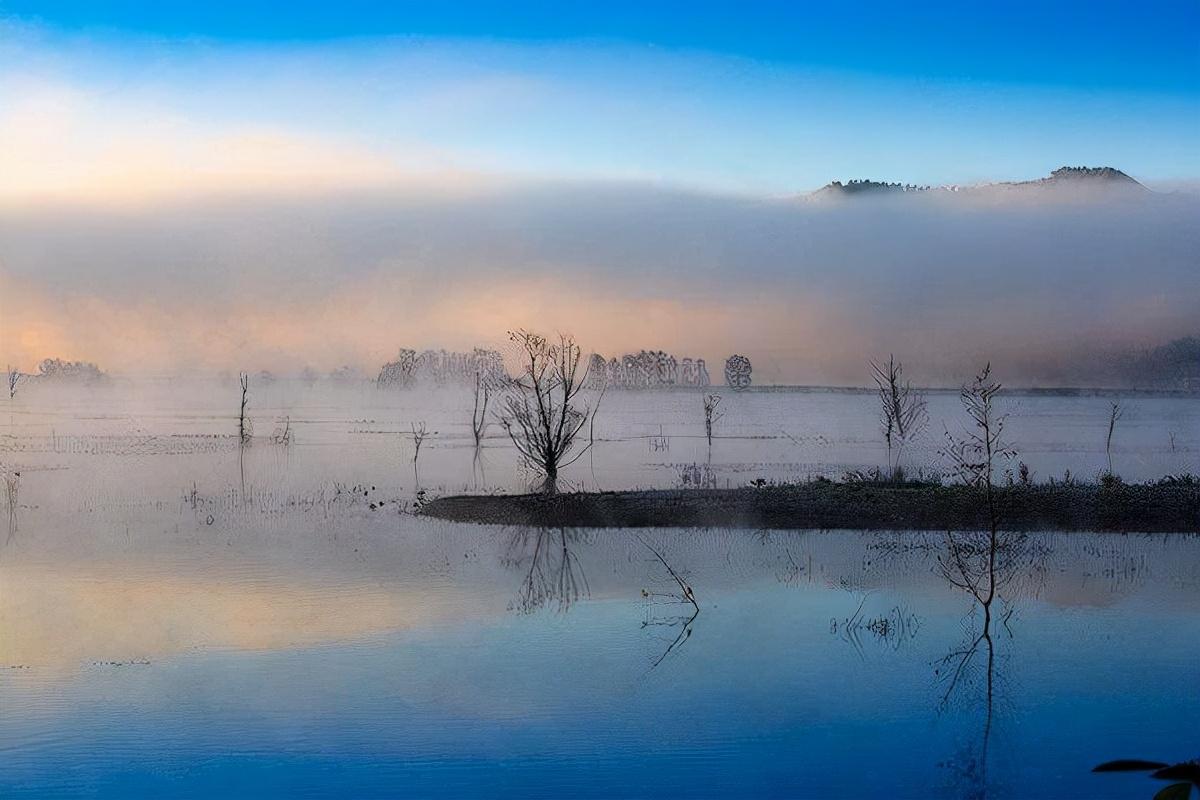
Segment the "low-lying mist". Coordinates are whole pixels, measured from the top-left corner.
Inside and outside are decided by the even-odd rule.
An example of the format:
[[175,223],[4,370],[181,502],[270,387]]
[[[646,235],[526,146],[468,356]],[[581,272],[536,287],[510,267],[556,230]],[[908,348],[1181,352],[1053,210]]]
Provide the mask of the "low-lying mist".
[[865,383],[867,358],[896,351],[921,383],[954,383],[989,358],[1011,383],[1096,385],[1113,382],[1104,365],[1114,357],[1195,332],[1200,306],[1200,196],[1144,192],[984,196],[944,192],[836,200],[708,195],[641,183],[525,183],[462,189],[229,195],[121,208],[77,205],[6,211],[0,217],[0,358],[29,369],[46,356],[92,360],[111,372],[167,374],[265,368],[284,375],[307,366],[326,371],[347,363],[372,374],[402,346],[462,348],[499,342],[512,327],[570,331],[589,349],[608,355],[660,348],[720,363],[730,352],[746,353],[754,362],[756,383]]

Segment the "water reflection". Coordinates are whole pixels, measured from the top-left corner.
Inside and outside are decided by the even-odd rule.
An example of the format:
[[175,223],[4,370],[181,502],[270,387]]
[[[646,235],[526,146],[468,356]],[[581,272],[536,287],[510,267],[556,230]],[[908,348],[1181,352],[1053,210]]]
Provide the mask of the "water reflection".
[[[217,524],[189,523],[174,531],[178,510],[141,529],[107,529],[34,515],[0,561],[0,664],[29,667],[0,672],[1,791],[7,796],[55,788],[112,795],[125,788],[115,770],[132,754],[159,769],[125,793],[177,794],[205,774],[236,781],[266,762],[283,763],[307,793],[459,795],[485,784],[522,797],[657,795],[669,787],[683,795],[869,796],[884,787],[897,797],[927,797],[938,784],[952,797],[1064,797],[1083,775],[1082,796],[1118,796],[1128,785],[1086,772],[1106,754],[1170,754],[1200,702],[1178,693],[1200,660],[1200,553],[1189,538],[962,534],[932,535],[807,532],[539,530],[437,525],[340,501],[311,510],[216,512]],[[262,777],[259,794],[288,793],[277,775]],[[1130,562],[1139,564],[1136,581],[1106,577]],[[1173,649],[1151,646],[1169,630],[1181,640]],[[221,758],[234,749],[255,755],[234,765]],[[1133,748],[1123,732],[1148,738]]]
[[968,707],[977,709],[980,719],[977,736],[945,764],[955,777],[955,786],[962,797],[983,798],[989,795],[989,753],[997,701],[998,667],[995,636],[1001,629],[1007,641],[1015,639],[1010,622],[1016,610],[1015,597],[1035,595],[1046,576],[1046,563],[1052,552],[1045,543],[1021,532],[1000,531],[994,514],[990,530],[981,532],[946,532],[942,552],[937,555],[938,572],[949,584],[970,596],[972,603],[965,628],[965,641],[935,662],[935,674],[944,687],[939,708],[944,711],[956,698]]
[[[648,550],[667,572],[678,591],[674,592],[660,592],[643,589],[642,593],[647,601],[647,617],[642,626],[644,629],[652,627],[677,630],[675,637],[667,640],[665,650],[651,663],[650,670],[657,668],[664,660],[691,637],[693,625],[700,613],[700,607],[691,586],[684,578],[667,560],[661,551],[648,542],[644,537],[638,536],[639,541]],[[683,613],[662,615],[652,609],[661,609],[664,600],[668,603],[687,607]]]
[[509,608],[523,614],[530,614],[551,604],[563,614],[580,598],[590,596],[590,589],[585,571],[575,551],[576,546],[587,541],[588,535],[578,530],[562,528],[520,528],[511,533],[507,550],[502,560],[507,565],[524,574],[517,595]]
[[[966,591],[974,601],[965,643],[952,650],[936,662],[935,675],[945,686],[939,706],[942,711],[956,698],[968,705],[980,709],[981,722],[977,739],[968,743],[945,765],[952,773],[957,791],[963,798],[984,798],[988,796],[989,751],[995,705],[996,657],[993,635],[993,605],[999,597],[999,576],[1007,583],[1012,578],[1011,561],[1003,561],[1010,568],[997,573],[997,551],[1001,549],[996,533],[991,532],[984,547],[978,547],[978,541],[963,541],[955,534],[947,534],[947,558],[938,560],[942,573],[951,584]],[[976,631],[976,620],[981,620]]]

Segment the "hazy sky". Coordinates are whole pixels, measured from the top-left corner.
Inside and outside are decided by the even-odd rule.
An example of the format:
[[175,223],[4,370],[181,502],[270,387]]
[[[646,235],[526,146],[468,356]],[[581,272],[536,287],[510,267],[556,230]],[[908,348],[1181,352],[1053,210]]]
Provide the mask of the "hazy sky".
[[[1182,3],[828,4],[534,4],[291,3],[285,12],[253,4],[0,2],[0,356],[30,368],[43,356],[97,359],[114,369],[163,371],[180,364],[277,369],[351,362],[370,368],[403,344],[463,346],[514,325],[571,327],[600,351],[666,346],[716,359],[736,349],[759,355],[775,379],[841,379],[881,348],[902,342],[953,370],[993,346],[1024,366],[1052,362],[1100,340],[1117,346],[1185,332],[1200,304],[1194,198],[1176,196],[1118,208],[1105,201],[1046,210],[925,205],[899,210],[866,206],[828,216],[791,199],[830,180],[863,177],[927,184],[1037,178],[1064,164],[1113,165],[1155,188],[1190,189],[1200,175],[1200,4]],[[1022,331],[963,330],[984,286],[1004,292]],[[878,313],[910,297],[906,314]]]

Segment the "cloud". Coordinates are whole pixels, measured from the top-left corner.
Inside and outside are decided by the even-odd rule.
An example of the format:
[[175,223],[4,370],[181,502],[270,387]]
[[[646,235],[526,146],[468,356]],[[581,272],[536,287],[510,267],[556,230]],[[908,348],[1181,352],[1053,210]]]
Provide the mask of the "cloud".
[[232,126],[210,130],[193,120],[154,109],[129,107],[110,100],[101,101],[69,86],[34,84],[12,92],[0,121],[0,208],[57,203],[127,205],[217,193],[230,194],[277,192],[307,193],[350,188],[418,186],[430,191],[454,191],[485,183],[487,178],[454,168],[446,154],[418,144],[403,145],[385,154],[357,144],[294,130],[262,126]]
[[501,340],[511,326],[573,331],[588,347],[607,354],[661,347],[716,362],[735,350],[750,353],[761,380],[861,382],[866,359],[891,351],[923,364],[926,379],[953,380],[988,358],[1024,379],[1065,380],[1079,358],[1193,333],[1200,304],[1195,272],[1200,236],[1193,227],[1200,200],[1184,195],[1090,198],[1070,203],[976,203],[954,196],[826,204],[700,194],[631,183],[500,183],[485,192],[434,195],[418,187],[259,194],[168,202],[131,211],[65,205],[0,215],[1,356],[27,367],[46,355],[92,359],[121,372],[240,368],[286,370],[353,363],[372,370],[402,346],[459,348]]

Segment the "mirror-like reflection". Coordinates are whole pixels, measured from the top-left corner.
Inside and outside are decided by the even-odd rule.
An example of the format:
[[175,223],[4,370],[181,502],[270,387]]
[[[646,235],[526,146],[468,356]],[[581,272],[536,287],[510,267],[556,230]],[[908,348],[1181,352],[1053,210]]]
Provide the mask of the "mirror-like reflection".
[[687,795],[869,796],[883,787],[898,797],[1119,797],[1137,791],[1138,774],[1092,774],[1090,768],[1109,758],[1147,753],[1182,762],[1199,700],[1185,689],[1200,677],[1200,550],[1194,537],[1057,534],[546,530],[458,526],[372,511],[373,491],[360,501],[289,506],[259,494],[255,510],[192,509],[187,501],[143,515],[141,528],[36,510],[0,552],[0,783],[5,795],[287,793],[461,796],[484,784],[513,797],[644,795],[670,786]]

